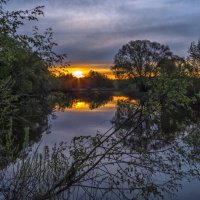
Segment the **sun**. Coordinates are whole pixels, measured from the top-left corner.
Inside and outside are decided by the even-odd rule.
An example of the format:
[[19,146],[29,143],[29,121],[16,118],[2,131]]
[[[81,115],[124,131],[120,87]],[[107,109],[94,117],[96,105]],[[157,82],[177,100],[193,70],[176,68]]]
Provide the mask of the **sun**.
[[71,72],[73,73],[71,74],[77,78],[81,78],[84,77],[83,72],[78,70],[78,71]]

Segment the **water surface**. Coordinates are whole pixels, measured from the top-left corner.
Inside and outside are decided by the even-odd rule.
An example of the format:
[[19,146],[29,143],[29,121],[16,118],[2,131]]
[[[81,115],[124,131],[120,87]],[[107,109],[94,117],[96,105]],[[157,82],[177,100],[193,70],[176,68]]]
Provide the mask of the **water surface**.
[[[114,181],[114,191],[109,191],[112,187],[107,180],[99,182],[95,178],[94,182],[83,181],[84,187],[75,186],[71,188],[70,199],[88,199],[88,195],[85,191],[89,192],[90,199],[102,199],[102,193],[106,199],[123,199],[130,198],[134,195],[139,199],[143,199],[140,194],[145,191],[146,192],[153,190],[163,191],[164,199],[190,200],[199,200],[200,194],[200,183],[195,176],[190,176],[189,171],[195,169],[199,171],[199,132],[200,128],[199,123],[199,113],[196,109],[185,112],[183,110],[163,108],[159,110],[152,110],[151,106],[143,104],[140,96],[130,97],[119,94],[94,92],[90,93],[85,93],[63,94],[50,95],[47,100],[33,100],[25,102],[18,110],[20,118],[16,118],[13,122],[16,133],[16,143],[19,147],[19,152],[22,148],[24,135],[22,130],[29,129],[29,146],[33,151],[39,146],[39,151],[42,151],[45,146],[51,147],[62,142],[66,142],[70,144],[74,137],[103,135],[110,128],[109,133],[117,129],[119,130],[113,135],[113,139],[121,140],[119,146],[113,153],[115,160],[119,159],[119,163],[112,165],[108,164],[108,158],[101,162],[102,166],[94,170],[92,174],[103,172],[103,176],[116,175],[110,178],[110,182]],[[122,171],[126,177],[119,178],[119,185],[116,186],[117,178]],[[126,189],[133,183],[132,193]],[[174,188],[176,190],[169,195],[166,191],[168,188],[170,193]],[[131,133],[124,139],[120,139],[129,132]],[[106,144],[99,150],[101,151],[107,148]],[[147,199],[158,199],[151,195]],[[126,124],[122,123],[130,118]],[[126,153],[120,156],[121,152]],[[183,144],[187,147],[182,148]],[[132,177],[128,180],[129,175]],[[191,180],[190,184],[187,180]],[[16,159],[18,154],[16,152]]]
[[[41,146],[45,145],[52,146],[56,143],[59,143],[65,141],[70,142],[74,137],[92,135],[94,136],[98,133],[102,134],[106,132],[109,128],[113,126],[113,121],[116,117],[116,110],[119,105],[119,102],[128,101],[134,103],[138,103],[140,100],[137,98],[131,98],[126,96],[120,95],[109,95],[101,102],[96,102],[92,99],[88,100],[88,99],[80,96],[71,100],[70,104],[64,106],[57,102],[55,103],[54,108],[54,113],[56,117],[52,118],[52,117],[49,118],[50,134],[43,134],[41,140]],[[184,177],[181,182],[180,180],[179,182],[182,188],[181,190],[179,187],[179,191],[174,193],[177,196],[171,196],[165,193],[164,192],[165,199],[170,199],[185,200],[189,199],[194,200],[199,200],[200,196],[200,190],[199,192],[200,184],[198,180],[192,179],[190,184]],[[165,130],[167,134],[171,131],[174,134],[178,133],[179,129],[175,122],[171,122],[168,118],[169,116],[164,116],[164,120],[162,125],[163,130]],[[176,120],[185,121],[184,124],[189,122],[180,116],[178,114],[176,117],[181,118]],[[160,144],[155,148],[161,148],[168,144]],[[141,138],[140,145],[144,144]],[[133,143],[131,137],[129,143]],[[147,147],[145,143],[145,148],[153,148],[151,147]],[[169,120],[171,124],[169,128]],[[185,127],[189,127],[188,123]],[[125,108],[120,108],[124,111]],[[151,199],[155,199],[152,196]]]

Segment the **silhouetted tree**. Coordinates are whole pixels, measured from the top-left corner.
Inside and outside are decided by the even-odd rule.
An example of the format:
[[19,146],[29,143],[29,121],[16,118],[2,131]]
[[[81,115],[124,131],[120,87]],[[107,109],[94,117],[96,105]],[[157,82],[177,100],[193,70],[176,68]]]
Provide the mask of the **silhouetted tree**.
[[86,78],[88,78],[90,81],[92,86],[95,87],[99,88],[100,87],[112,87],[112,81],[109,79],[108,78],[105,74],[100,73],[96,71],[91,70],[91,72],[90,70]]
[[193,76],[196,75],[194,76],[199,76],[200,68],[200,39],[197,43],[197,44],[194,42],[192,42],[190,47],[188,51],[189,52],[189,56],[188,58],[190,69],[189,67],[190,75],[192,74]]
[[122,47],[115,56],[114,61],[114,65],[112,68],[113,71],[117,77],[134,78],[139,77],[135,80],[137,80],[137,85],[138,85],[140,89],[145,90],[146,87],[144,79],[148,77],[149,78],[153,77],[157,75],[159,71],[158,67],[158,63],[162,60],[167,58],[168,59],[172,58],[172,53],[169,48],[169,47],[156,42],[152,42],[147,40],[137,40],[135,41],[131,41],[127,44]]
[[160,75],[165,74],[170,76],[171,75],[185,74],[186,66],[186,61],[184,60],[185,59],[177,56],[173,56],[175,57],[168,59],[170,58],[165,58],[158,63],[159,71]]

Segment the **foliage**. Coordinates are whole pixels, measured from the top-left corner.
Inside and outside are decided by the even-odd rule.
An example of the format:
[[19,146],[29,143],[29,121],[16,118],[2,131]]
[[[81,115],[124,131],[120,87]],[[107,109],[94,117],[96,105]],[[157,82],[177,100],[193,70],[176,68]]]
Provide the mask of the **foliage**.
[[188,62],[190,63],[188,64],[190,75],[195,76],[197,76],[199,79],[200,73],[200,39],[197,43],[197,44],[194,42],[192,42],[190,47],[188,51],[189,53]]
[[1,132],[4,129],[3,126],[7,119],[8,120],[15,112],[15,106],[14,102],[16,102],[17,98],[17,96],[12,95],[11,90],[13,83],[11,79],[9,78],[8,78],[5,80],[0,81],[0,120]]
[[96,71],[92,71],[91,69],[86,77],[92,86],[92,87],[99,88],[108,88],[112,87],[112,81],[104,74],[100,73]]
[[54,78],[54,90],[59,91],[66,91],[84,89],[96,89],[94,88],[102,89],[113,88],[113,82],[105,75],[95,71],[90,71],[85,77],[79,78],[74,77],[72,74],[69,74]]
[[7,161],[11,156],[12,158],[13,151],[10,151],[10,147],[12,143],[13,139],[11,136],[12,136],[13,120],[13,116],[16,114],[17,110],[16,106],[15,104],[17,100],[17,96],[13,95],[12,96],[11,90],[13,83],[11,79],[9,78],[8,78],[5,80],[0,81],[0,127],[0,157],[1,159],[0,164],[0,168],[3,166],[8,164],[8,161]]
[[162,75],[154,79],[151,86],[149,87],[151,88],[148,93],[149,99],[153,102],[158,101],[162,104],[161,105],[167,108],[167,110],[172,111],[170,110],[176,109],[177,105],[179,107],[186,107],[190,106],[190,104],[194,100],[187,95],[187,90],[190,84],[184,77],[170,76],[166,75]]
[[145,90],[145,83],[143,80],[144,77],[148,77],[150,78],[158,75],[159,71],[158,64],[164,59],[169,59],[172,57],[172,53],[169,48],[169,47],[160,44],[156,42],[151,42],[147,40],[138,40],[134,41],[131,41],[127,44],[122,47],[115,56],[114,61],[114,65],[112,69],[117,77],[133,78],[138,77],[139,77],[138,81],[138,85],[141,89]]
[[[29,140],[26,146],[31,146],[35,143],[39,142],[43,133],[48,133],[49,131],[48,117],[51,113],[54,105],[49,103],[51,102],[47,102],[47,99],[39,99],[31,98],[27,97],[23,99],[19,96],[17,100],[15,96],[11,96],[14,98],[12,103],[8,102],[7,104],[8,99],[10,102],[11,98],[9,96],[5,103],[4,101],[4,106],[1,113],[2,116],[0,120],[0,128],[1,126],[0,133],[1,137],[0,142],[0,154],[1,158],[0,163],[0,168],[7,166],[11,161],[15,161],[18,157],[23,148],[23,142],[25,137],[28,132],[29,136]],[[10,154],[12,154],[12,159],[7,160]]]
[[[10,38],[7,38],[7,41],[3,40],[1,43],[2,50],[0,56],[0,57],[4,59],[0,64],[1,71],[0,76],[1,81],[5,77],[11,76],[14,81],[14,83],[12,89],[13,93],[25,95],[23,94],[41,94],[48,90],[48,86],[49,74],[48,70],[45,65],[41,58],[35,53],[34,53],[28,49],[23,47],[19,42]],[[6,51],[10,51],[10,56],[6,57],[8,55]],[[9,57],[11,58],[9,61]]]
[[[15,150],[15,144],[18,143],[18,148],[12,156],[16,158],[17,154],[22,148],[21,141],[28,129],[32,133],[34,132],[32,127],[33,120],[37,124],[39,119],[40,128],[43,121],[43,115],[38,114],[34,120],[27,117],[28,113],[30,115],[35,114],[40,108],[40,106],[35,107],[30,102],[28,97],[37,95],[41,97],[48,92],[50,88],[49,79],[50,75],[47,68],[52,66],[59,62],[61,65],[65,58],[65,55],[59,55],[54,52],[53,49],[57,44],[53,42],[53,36],[52,29],[48,29],[42,34],[40,34],[38,28],[34,27],[31,35],[26,35],[20,34],[20,28],[24,26],[28,22],[37,22],[39,17],[43,15],[43,6],[39,6],[29,10],[8,11],[4,8],[8,1],[6,0],[1,0],[0,3],[0,137],[1,135],[0,145],[1,161],[2,159],[1,167],[6,165],[7,161],[4,162],[7,154],[10,154],[7,147],[11,147]],[[38,134],[32,134],[35,138],[42,133],[37,128]],[[26,115],[23,113],[21,104],[25,110],[26,108]],[[35,108],[35,112],[32,112],[31,108]]]
[[7,11],[4,9],[4,5],[8,2],[6,1],[1,1],[0,4],[0,71],[0,80],[1,80],[10,76],[14,83],[13,92],[21,94],[34,93],[41,94],[48,90],[48,78],[49,76],[48,71],[48,67],[55,65],[55,63],[62,63],[66,56],[64,55],[59,55],[54,52],[53,49],[57,44],[53,42],[53,36],[52,29],[47,29],[44,34],[40,34],[38,28],[34,26],[33,30],[32,35],[28,36],[28,35],[19,34],[19,28],[23,26],[27,22],[37,21],[39,16],[43,15],[43,6],[38,6],[31,10]]
[[159,67],[159,74],[162,75],[162,74],[169,75],[169,76],[172,75],[180,75],[180,74],[184,75],[186,72],[186,63],[184,59],[185,58],[177,57],[179,56],[174,56],[174,57],[170,59],[166,58],[160,61],[158,65]]

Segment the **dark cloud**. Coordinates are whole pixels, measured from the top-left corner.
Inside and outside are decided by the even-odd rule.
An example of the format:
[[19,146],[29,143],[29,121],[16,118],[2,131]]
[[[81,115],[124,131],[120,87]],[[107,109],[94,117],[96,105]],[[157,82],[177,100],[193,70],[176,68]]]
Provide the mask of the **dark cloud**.
[[[45,17],[40,20],[40,27],[53,27],[55,34],[55,39],[59,44],[59,48],[56,49],[60,52],[67,52],[70,60],[74,63],[82,62],[83,63],[111,63],[114,55],[121,46],[131,40],[142,39],[148,39],[169,45],[174,52],[182,56],[186,56],[188,47],[191,42],[197,40],[200,35],[200,28],[199,24],[200,12],[200,1],[198,0],[143,0],[101,0],[103,1],[95,0],[39,0],[13,0],[9,2],[10,9],[27,9],[40,4],[45,5]],[[30,29],[29,28],[25,28],[26,32]]]

